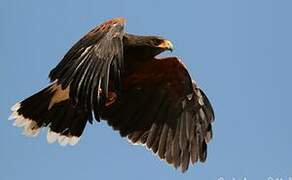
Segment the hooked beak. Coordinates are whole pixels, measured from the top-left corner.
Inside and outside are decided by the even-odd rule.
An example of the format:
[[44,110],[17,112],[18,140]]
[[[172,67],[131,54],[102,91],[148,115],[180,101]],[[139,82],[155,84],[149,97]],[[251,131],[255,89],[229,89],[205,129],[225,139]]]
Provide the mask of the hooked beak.
[[168,50],[172,52],[173,50],[173,44],[168,40],[164,40],[158,47],[162,48],[163,49]]

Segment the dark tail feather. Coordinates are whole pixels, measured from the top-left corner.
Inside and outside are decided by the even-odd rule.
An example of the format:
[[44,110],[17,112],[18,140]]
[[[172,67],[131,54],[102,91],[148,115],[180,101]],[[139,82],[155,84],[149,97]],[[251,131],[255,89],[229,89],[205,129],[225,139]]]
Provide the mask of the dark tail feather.
[[54,83],[46,88],[28,98],[22,101],[15,104],[11,109],[12,113],[9,119],[15,119],[13,126],[21,127],[25,128],[24,129],[23,133],[28,136],[34,137],[39,133],[41,128],[45,127],[49,127],[47,137],[48,142],[51,143],[55,142],[57,140],[62,145],[68,145],[66,144],[74,145],[78,142],[81,135],[85,127],[87,120],[88,116],[86,114],[76,110],[68,98],[69,94],[68,89],[61,89],[61,86]]

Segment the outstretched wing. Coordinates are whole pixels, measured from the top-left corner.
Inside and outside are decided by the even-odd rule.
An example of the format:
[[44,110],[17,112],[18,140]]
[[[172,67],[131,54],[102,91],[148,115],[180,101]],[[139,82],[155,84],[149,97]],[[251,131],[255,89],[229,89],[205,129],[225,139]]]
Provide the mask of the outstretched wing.
[[67,53],[56,67],[51,71],[49,76],[52,82],[53,81],[57,80],[58,83],[62,85],[62,89],[66,89],[70,85],[70,99],[75,106],[79,107],[81,111],[86,112],[90,115],[90,119],[92,119],[91,113],[94,109],[95,117],[99,121],[99,106],[101,105],[108,95],[109,78],[110,70],[114,77],[114,85],[117,89],[120,88],[120,79],[123,68],[123,48],[122,39],[124,32],[124,18],[117,18],[106,22],[103,24],[93,29],[77,42]]
[[126,137],[133,143],[144,144],[161,158],[174,165],[175,169],[180,166],[183,172],[187,170],[190,160],[193,164],[198,161],[205,162],[207,154],[207,144],[212,137],[212,129],[211,124],[214,119],[214,113],[210,103],[203,91],[199,89],[195,82],[191,80],[190,76],[185,67],[178,58],[172,57],[173,58],[156,59],[144,65],[134,73],[126,77],[123,83],[123,87],[124,91],[116,101],[105,108],[102,112],[102,117],[116,130],[120,131],[121,136]]

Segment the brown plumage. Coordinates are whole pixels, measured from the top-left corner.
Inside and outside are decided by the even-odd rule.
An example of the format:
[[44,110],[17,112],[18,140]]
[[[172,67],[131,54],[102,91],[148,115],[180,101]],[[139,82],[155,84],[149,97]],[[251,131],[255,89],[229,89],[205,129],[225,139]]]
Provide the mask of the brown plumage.
[[191,78],[185,66],[178,57],[155,58],[162,52],[173,48],[171,42],[161,37],[155,36],[141,36],[124,33],[124,26],[125,20],[121,18],[116,18],[96,27],[79,40],[65,55],[59,64],[51,71],[49,76],[52,82],[49,86],[36,94],[16,104],[12,109],[11,119],[15,119],[14,125],[24,128],[24,133],[34,137],[42,127],[50,127],[47,138],[50,143],[58,140],[61,145],[73,145],[77,143],[85,127],[87,121],[91,122],[94,118],[98,121],[103,118],[114,129],[119,131],[122,137],[127,137],[131,142],[144,145],[176,168],[180,166],[183,172],[187,170],[190,162],[194,164],[198,161],[205,162],[207,154],[207,144],[212,137],[212,123],[214,119],[214,113],[207,97],[204,93]]

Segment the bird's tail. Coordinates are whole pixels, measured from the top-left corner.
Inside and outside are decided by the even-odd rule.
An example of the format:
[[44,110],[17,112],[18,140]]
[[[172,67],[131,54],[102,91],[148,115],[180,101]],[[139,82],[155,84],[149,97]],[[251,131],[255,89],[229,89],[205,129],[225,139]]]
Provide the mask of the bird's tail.
[[12,113],[9,119],[11,120],[15,120],[13,124],[15,126],[24,128],[23,132],[25,135],[33,137],[37,135],[43,127],[49,127],[48,130],[47,139],[49,143],[53,143],[57,140],[62,145],[68,145],[66,144],[74,145],[78,142],[81,135],[85,127],[87,120],[87,115],[81,112],[77,111],[71,103],[69,99],[69,85],[67,89],[62,89],[61,86],[56,83],[54,83],[35,94],[22,101],[15,104],[11,109]]

